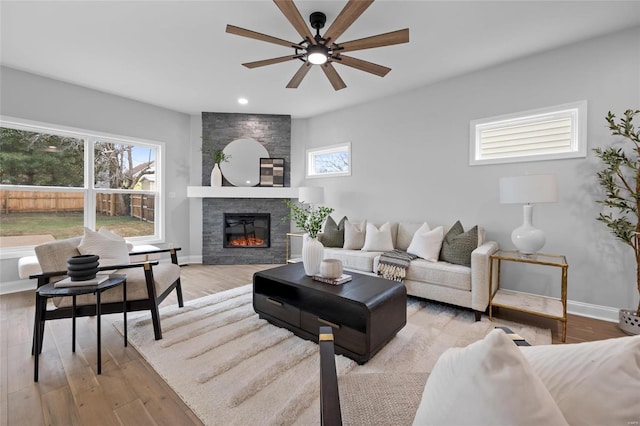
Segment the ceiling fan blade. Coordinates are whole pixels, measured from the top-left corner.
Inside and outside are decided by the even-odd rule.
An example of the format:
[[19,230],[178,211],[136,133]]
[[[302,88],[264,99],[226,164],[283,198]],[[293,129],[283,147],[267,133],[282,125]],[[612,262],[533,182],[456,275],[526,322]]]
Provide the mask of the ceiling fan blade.
[[330,62],[326,62],[326,63],[320,66],[327,77],[336,91],[346,88],[346,85],[333,66]]
[[351,41],[338,44],[338,51],[339,53],[366,49],[400,44],[409,42],[409,29],[399,30]]
[[308,39],[311,44],[317,44],[316,40],[311,32],[309,27],[292,0],[274,0],[274,2],[292,25],[303,39]]
[[289,88],[298,88],[299,85],[311,68],[312,64],[308,61],[303,64],[302,65],[287,85],[286,87]]
[[242,28],[231,25],[227,25],[226,32],[232,34],[254,39],[262,41],[268,42],[288,47],[303,49],[303,46],[275,37]]
[[268,65],[284,62],[295,59],[301,58],[303,55],[290,55],[269,59],[246,63],[241,64],[244,66],[251,69]]
[[378,76],[383,77],[392,69],[374,63],[359,59],[343,55],[339,55],[332,58],[333,63],[337,63],[341,64],[363,71],[374,74]]
[[329,40],[328,44],[336,41],[353,23],[373,2],[373,0],[349,0],[349,1],[333,22],[324,35],[324,38]]

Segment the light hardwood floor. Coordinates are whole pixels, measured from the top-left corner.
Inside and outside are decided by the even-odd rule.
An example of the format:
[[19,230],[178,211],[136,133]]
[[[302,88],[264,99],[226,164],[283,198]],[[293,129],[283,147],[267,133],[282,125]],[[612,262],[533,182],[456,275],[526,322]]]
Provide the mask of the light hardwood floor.
[[[77,324],[77,345],[75,354],[71,352],[71,320],[47,321],[38,383],[33,383],[33,359],[31,349],[35,298],[32,291],[0,296],[0,425],[201,425],[200,421],[160,377],[132,347],[124,347],[121,336],[111,326],[112,322],[122,318],[121,314],[104,315],[102,325],[102,375],[96,373],[96,322],[94,317],[79,318]],[[183,294],[185,301],[250,283],[254,272],[277,265],[240,265],[236,266],[190,265],[182,269]],[[591,341],[624,335],[615,324],[571,315],[568,323],[567,342]],[[560,328],[557,322],[503,310],[497,316],[551,328],[555,344],[559,341]],[[177,304],[177,299],[172,294],[161,306]]]

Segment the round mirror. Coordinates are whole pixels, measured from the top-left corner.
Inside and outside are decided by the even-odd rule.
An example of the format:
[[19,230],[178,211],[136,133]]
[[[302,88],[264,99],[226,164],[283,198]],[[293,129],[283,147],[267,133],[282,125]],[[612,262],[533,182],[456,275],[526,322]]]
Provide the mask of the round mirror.
[[238,139],[229,143],[223,150],[224,154],[230,157],[229,161],[220,163],[220,168],[225,179],[235,186],[248,187],[255,186],[259,183],[260,173],[260,158],[269,158],[269,155],[264,146],[254,139]]

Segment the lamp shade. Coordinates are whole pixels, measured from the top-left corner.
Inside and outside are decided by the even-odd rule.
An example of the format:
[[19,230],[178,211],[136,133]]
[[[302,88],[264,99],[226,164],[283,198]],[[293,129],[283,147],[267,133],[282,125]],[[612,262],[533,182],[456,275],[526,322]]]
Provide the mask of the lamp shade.
[[556,175],[549,174],[543,175],[530,175],[511,177],[504,177],[500,179],[500,203],[506,204],[513,203],[525,204],[532,203],[557,202],[558,198],[557,180]]
[[309,204],[319,204],[324,202],[324,187],[300,187],[298,197],[299,202]]

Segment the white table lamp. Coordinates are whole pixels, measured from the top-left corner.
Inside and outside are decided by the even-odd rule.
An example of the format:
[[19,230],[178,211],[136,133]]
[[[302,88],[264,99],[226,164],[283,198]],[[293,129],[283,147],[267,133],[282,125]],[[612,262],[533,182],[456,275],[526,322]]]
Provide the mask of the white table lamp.
[[534,227],[532,223],[533,209],[532,203],[553,202],[557,202],[558,198],[557,182],[556,175],[529,175],[513,177],[505,177],[500,179],[500,202],[504,204],[511,203],[519,203],[524,204],[523,209],[523,225],[517,228],[512,232],[511,237],[512,241],[518,250],[523,254],[528,255],[537,253],[545,244],[545,237],[542,231]]
[[315,205],[320,204],[324,202],[324,187],[300,187],[299,190],[298,199],[300,203]]

